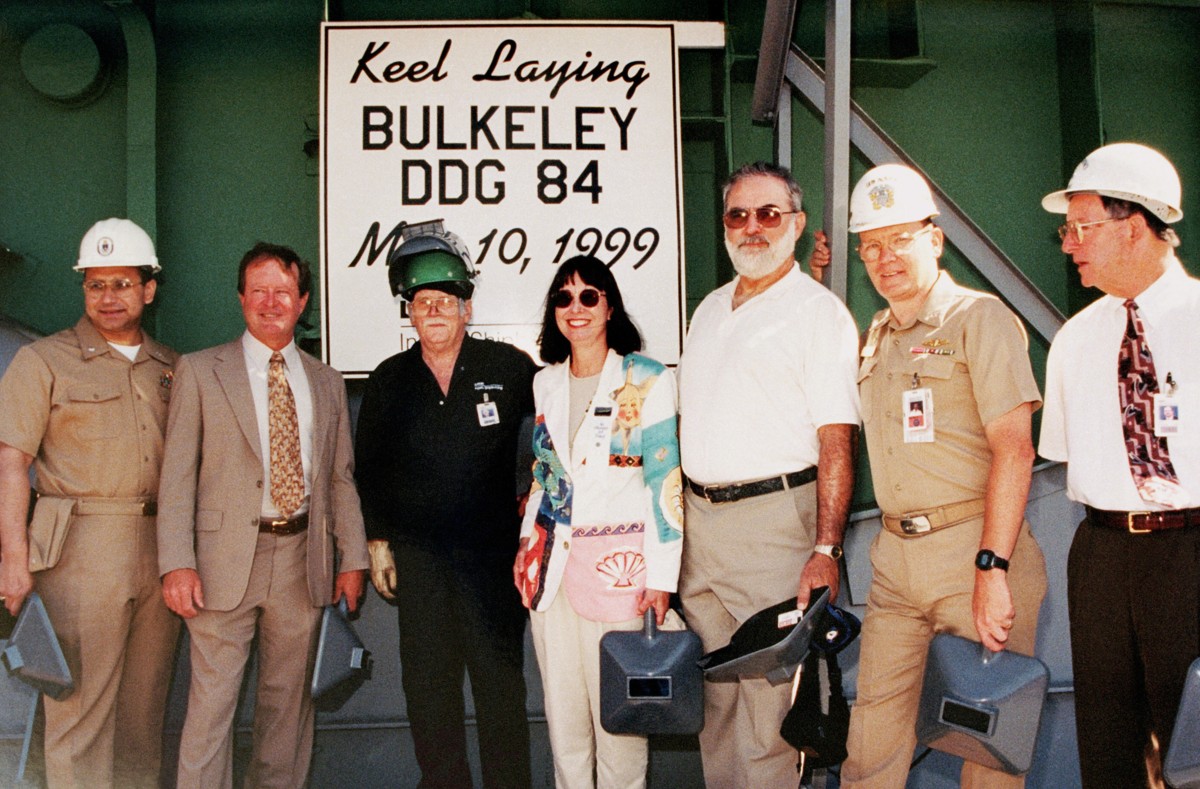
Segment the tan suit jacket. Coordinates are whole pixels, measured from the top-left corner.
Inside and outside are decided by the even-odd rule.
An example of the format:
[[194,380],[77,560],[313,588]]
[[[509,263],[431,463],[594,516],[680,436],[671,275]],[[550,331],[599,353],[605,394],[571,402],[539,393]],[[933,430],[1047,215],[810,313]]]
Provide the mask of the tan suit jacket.
[[[228,612],[238,605],[246,591],[255,553],[264,481],[258,426],[241,339],[227,344],[183,356],[179,364],[173,387],[159,491],[158,539],[160,575],[183,567],[199,571],[207,610]],[[359,497],[353,479],[353,455],[345,386],[338,372],[307,354],[300,353],[312,393],[313,424],[309,528],[307,532],[307,584],[313,606],[330,603],[335,573],[369,568]]]

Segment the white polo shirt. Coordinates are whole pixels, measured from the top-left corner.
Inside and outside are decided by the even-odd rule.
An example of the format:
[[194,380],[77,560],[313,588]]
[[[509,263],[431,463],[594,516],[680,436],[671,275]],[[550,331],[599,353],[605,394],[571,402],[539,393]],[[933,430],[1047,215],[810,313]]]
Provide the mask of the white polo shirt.
[[[1122,298],[1105,295],[1070,319],[1054,338],[1048,357],[1044,410],[1038,452],[1047,459],[1067,461],[1068,497],[1101,510],[1136,511],[1163,509],[1144,502],[1136,489],[1128,464],[1118,394],[1117,359],[1128,316]],[[1191,507],[1200,506],[1200,344],[1200,281],[1189,276],[1177,260],[1161,277],[1135,299],[1154,361],[1160,392],[1165,392],[1168,373],[1176,383],[1175,396],[1179,404],[1179,433],[1168,437],[1169,456],[1183,486],[1191,496]]]
[[859,403],[856,383],[857,329],[845,305],[835,296],[794,265],[785,277],[735,310],[732,301],[738,278],[708,295],[694,313],[679,368],[681,452],[684,474],[699,484],[727,484],[795,472],[817,464],[819,455],[817,428],[829,424],[859,424]]

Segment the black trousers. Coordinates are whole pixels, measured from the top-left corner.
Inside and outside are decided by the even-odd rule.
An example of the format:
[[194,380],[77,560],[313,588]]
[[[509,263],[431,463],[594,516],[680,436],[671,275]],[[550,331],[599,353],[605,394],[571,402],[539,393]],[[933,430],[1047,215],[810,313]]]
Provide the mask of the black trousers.
[[1071,546],[1068,563],[1068,594],[1075,691],[1075,712],[1083,788],[1142,787],[1147,785],[1143,754],[1151,732],[1156,733],[1164,757],[1170,742],[1175,719],[1189,665],[1200,653],[1200,527],[1141,534],[1135,534],[1093,526],[1085,519],[1079,526]]
[[464,670],[469,674],[476,717],[484,789],[527,789],[530,785],[530,757],[524,674],[524,634],[528,617],[512,581],[511,566],[516,551],[433,550],[402,544],[395,546],[402,682],[417,760],[422,773],[420,789],[469,789],[472,784],[467,762],[463,690]]

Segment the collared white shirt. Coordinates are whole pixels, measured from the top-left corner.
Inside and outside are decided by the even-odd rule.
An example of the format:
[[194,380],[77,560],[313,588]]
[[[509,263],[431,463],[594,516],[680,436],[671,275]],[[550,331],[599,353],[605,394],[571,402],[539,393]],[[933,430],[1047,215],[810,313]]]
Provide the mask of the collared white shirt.
[[732,301],[737,279],[709,294],[694,313],[679,370],[681,451],[684,473],[699,484],[726,484],[794,472],[817,464],[819,457],[818,427],[830,424],[859,424],[859,401],[856,383],[858,341],[855,323],[842,301],[794,265],[784,278],[734,310]]
[[[1044,412],[1038,450],[1046,458],[1067,462],[1068,494],[1071,499],[1099,509],[1129,511],[1163,509],[1144,502],[1136,489],[1128,464],[1118,392],[1117,359],[1128,316],[1122,298],[1105,295],[1069,320],[1054,339],[1048,357]],[[1200,280],[1190,277],[1178,261],[1135,299],[1153,358],[1160,391],[1166,393],[1168,373],[1176,383],[1175,395],[1179,404],[1179,433],[1168,437],[1169,457],[1194,507],[1200,506],[1200,348],[1198,344],[1200,312]]]
[[[243,335],[242,341],[244,356],[256,413],[264,473],[263,499],[261,513],[264,518],[280,518],[281,514],[272,501],[270,489],[270,451],[268,378],[269,364],[273,351],[246,331]],[[293,341],[281,350],[285,364],[285,374],[294,397],[298,419],[305,490],[305,500],[298,513],[306,512],[311,491],[311,471],[313,436],[313,401],[306,373],[296,345]]]

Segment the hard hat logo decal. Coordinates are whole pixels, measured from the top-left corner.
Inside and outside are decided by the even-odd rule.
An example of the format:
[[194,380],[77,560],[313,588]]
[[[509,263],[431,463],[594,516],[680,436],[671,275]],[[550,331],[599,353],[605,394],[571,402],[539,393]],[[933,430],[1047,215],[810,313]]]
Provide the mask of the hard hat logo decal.
[[895,199],[894,191],[889,184],[881,184],[872,188],[869,193],[869,197],[873,210],[879,210],[893,207]]
[[103,237],[97,241],[97,251],[99,255],[107,257],[113,253],[114,249],[114,244],[112,239],[108,237]]

